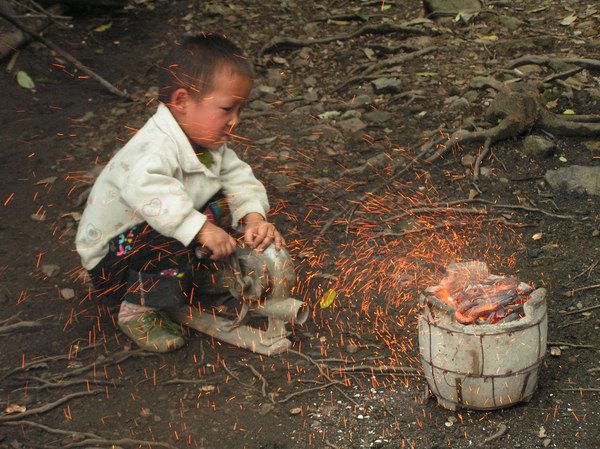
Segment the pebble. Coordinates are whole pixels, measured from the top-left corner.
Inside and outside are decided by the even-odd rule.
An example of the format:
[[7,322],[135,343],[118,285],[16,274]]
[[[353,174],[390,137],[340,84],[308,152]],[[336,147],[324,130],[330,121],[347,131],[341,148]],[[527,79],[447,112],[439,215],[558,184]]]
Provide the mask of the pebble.
[[72,299],[75,297],[75,293],[73,289],[71,288],[64,288],[60,290],[60,294],[63,299],[68,300]]
[[54,264],[47,264],[41,266],[40,271],[44,274],[49,277],[52,277],[58,275],[61,271],[59,266]]

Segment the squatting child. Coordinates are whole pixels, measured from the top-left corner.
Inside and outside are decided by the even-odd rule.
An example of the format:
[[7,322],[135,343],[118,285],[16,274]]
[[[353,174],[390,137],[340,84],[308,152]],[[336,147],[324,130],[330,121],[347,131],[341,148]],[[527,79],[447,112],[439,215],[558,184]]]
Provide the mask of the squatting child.
[[160,352],[175,350],[185,344],[181,328],[170,321],[164,311],[187,302],[194,270],[198,265],[193,252],[200,246],[214,262],[235,252],[237,241],[231,234],[232,230],[241,231],[240,241],[259,252],[273,243],[278,249],[284,245],[284,240],[273,224],[266,220],[269,204],[264,186],[256,179],[250,166],[241,160],[227,144],[231,137],[252,87],[254,74],[252,66],[237,46],[225,37],[214,35],[201,35],[186,39],[169,52],[160,68],[159,79],[159,103],[157,111],[124,147],[117,152],[98,177],[92,189],[77,232],[76,246],[84,267],[89,272],[98,295],[121,300],[118,318],[119,328],[144,349]]

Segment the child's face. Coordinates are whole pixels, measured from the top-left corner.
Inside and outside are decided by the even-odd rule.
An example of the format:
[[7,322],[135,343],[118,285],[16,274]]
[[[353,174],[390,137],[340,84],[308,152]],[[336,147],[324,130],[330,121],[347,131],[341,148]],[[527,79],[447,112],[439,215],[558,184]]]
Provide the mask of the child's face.
[[215,150],[228,141],[238,123],[240,114],[252,87],[252,79],[226,69],[222,69],[216,73],[212,91],[204,96],[193,98],[188,95],[183,104],[182,113],[177,116],[179,124],[189,139],[194,143],[210,150]]

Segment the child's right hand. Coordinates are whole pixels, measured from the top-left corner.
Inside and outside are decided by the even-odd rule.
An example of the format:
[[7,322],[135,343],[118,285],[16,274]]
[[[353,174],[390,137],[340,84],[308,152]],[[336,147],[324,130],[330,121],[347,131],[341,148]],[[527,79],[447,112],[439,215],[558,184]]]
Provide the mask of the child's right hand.
[[229,234],[221,228],[207,220],[198,233],[197,238],[202,247],[211,252],[210,259],[212,260],[216,260],[224,258],[235,252],[237,244],[236,240]]

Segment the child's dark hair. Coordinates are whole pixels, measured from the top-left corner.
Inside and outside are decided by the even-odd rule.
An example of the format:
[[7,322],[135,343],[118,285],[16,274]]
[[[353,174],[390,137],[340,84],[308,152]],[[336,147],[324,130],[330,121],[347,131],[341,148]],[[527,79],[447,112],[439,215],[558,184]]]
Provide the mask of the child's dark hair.
[[175,46],[168,54],[159,70],[158,80],[159,84],[159,100],[165,104],[170,102],[172,93],[179,88],[186,88],[193,98],[208,93],[212,90],[214,77],[217,71],[223,69],[231,69],[233,72],[254,79],[254,71],[251,63],[243,54],[242,50],[235,44],[224,36],[213,34],[202,34],[186,38],[182,43]]

